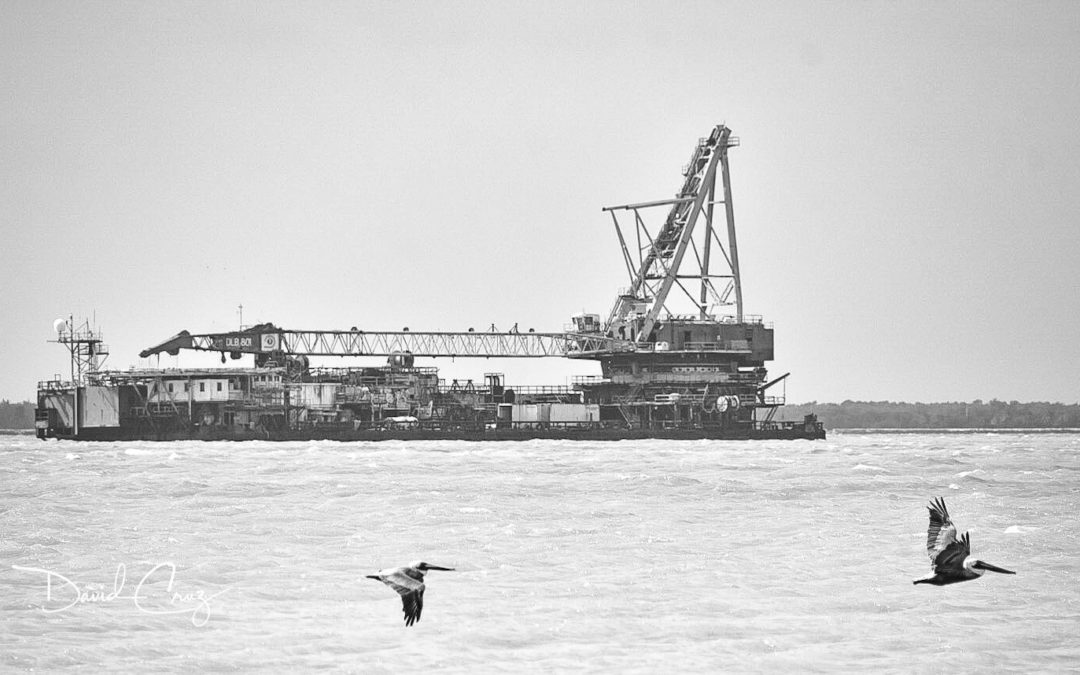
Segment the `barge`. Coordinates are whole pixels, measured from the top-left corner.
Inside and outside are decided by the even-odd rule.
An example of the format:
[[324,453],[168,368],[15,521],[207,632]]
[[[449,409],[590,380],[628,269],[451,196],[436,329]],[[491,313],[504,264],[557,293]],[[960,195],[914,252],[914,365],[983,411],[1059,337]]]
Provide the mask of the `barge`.
[[[109,349],[91,325],[57,320],[57,341],[70,352],[71,376],[38,383],[36,429],[39,438],[86,440],[418,440],[822,439],[826,433],[814,414],[799,421],[777,421],[787,375],[770,379],[765,365],[774,358],[773,327],[758,316],[744,314],[727,151],[739,143],[728,128],[720,124],[696,144],[675,198],[603,208],[612,217],[630,280],[606,316],[582,312],[563,331],[540,333],[531,330],[439,332],[286,329],[267,323],[222,333],[180,333],[140,353],[143,358],[189,350],[220,353],[222,361],[251,359],[244,367],[109,370],[101,367]],[[500,372],[485,372],[481,378],[446,382],[433,367],[417,366],[417,358],[565,358],[598,362],[600,373],[557,386],[514,385]],[[379,364],[333,368],[311,366],[311,356],[378,358]],[[665,208],[667,216],[650,229],[647,214]],[[629,226],[619,221],[619,214],[632,216]],[[679,301],[691,311],[678,311]]]

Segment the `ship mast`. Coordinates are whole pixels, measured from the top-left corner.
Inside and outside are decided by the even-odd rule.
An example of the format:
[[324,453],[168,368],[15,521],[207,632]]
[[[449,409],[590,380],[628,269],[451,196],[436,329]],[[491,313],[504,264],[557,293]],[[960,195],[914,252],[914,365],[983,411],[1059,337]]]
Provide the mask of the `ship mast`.
[[108,346],[103,343],[100,333],[90,326],[89,322],[84,320],[82,324],[76,327],[72,316],[67,320],[59,319],[53,324],[58,336],[56,342],[65,346],[70,354],[72,384],[77,387],[87,384],[100,369],[102,363],[109,353]]
[[103,343],[100,334],[92,328],[89,322],[84,320],[80,326],[75,325],[73,317],[69,316],[68,320],[58,319],[54,322],[54,329],[57,334],[56,342],[65,346],[70,353],[72,420],[72,436],[78,436],[80,411],[79,396],[80,388],[93,381],[109,351],[108,346]]

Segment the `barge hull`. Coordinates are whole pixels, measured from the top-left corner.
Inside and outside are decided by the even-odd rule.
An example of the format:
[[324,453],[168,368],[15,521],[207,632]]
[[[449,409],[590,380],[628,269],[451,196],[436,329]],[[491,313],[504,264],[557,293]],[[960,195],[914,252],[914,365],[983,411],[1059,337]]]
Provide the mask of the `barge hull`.
[[139,433],[132,430],[110,429],[89,430],[76,436],[59,433],[38,436],[65,440],[106,442],[129,441],[266,441],[277,442],[300,441],[376,442],[383,441],[466,441],[473,442],[498,441],[562,440],[581,441],[616,441],[658,439],[665,440],[823,440],[826,432],[818,425],[807,426],[799,424],[793,427],[744,430],[694,429],[534,429],[456,430],[382,430],[326,431],[312,430],[259,433],[254,431],[193,433],[182,431]]

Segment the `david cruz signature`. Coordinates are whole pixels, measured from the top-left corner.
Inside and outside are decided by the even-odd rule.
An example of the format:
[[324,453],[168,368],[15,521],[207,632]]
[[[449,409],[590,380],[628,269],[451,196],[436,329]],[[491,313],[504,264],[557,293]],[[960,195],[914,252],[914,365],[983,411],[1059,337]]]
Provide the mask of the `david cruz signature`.
[[[176,565],[170,561],[152,567],[139,581],[128,594],[124,593],[127,582],[127,567],[121,562],[117,567],[112,590],[107,592],[100,584],[80,584],[56,572],[40,568],[12,565],[13,570],[44,575],[46,586],[46,603],[41,606],[45,613],[59,613],[83,604],[106,604],[118,601],[130,601],[142,613],[152,615],[189,615],[192,624],[197,627],[205,626],[211,617],[211,601],[230,589],[226,589],[212,594],[206,594],[203,590],[185,591],[178,590],[176,584]],[[154,588],[151,584],[167,576],[168,583],[164,589]]]

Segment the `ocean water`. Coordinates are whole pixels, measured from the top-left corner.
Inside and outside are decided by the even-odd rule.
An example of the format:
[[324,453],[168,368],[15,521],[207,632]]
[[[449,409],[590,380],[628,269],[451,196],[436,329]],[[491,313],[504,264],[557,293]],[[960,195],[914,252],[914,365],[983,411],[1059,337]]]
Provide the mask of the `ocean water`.
[[[869,672],[1057,672],[1080,669],[1080,433],[833,434],[827,441],[740,442],[308,443],[73,443],[0,436],[0,671],[385,672]],[[910,583],[930,570],[925,550],[928,499],[944,495],[957,528],[970,531],[975,556],[1018,572],[940,588]],[[428,574],[423,617],[407,629],[397,594],[363,575],[418,559],[457,570]]]

